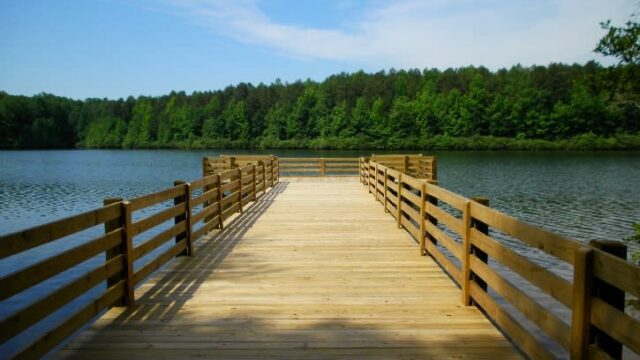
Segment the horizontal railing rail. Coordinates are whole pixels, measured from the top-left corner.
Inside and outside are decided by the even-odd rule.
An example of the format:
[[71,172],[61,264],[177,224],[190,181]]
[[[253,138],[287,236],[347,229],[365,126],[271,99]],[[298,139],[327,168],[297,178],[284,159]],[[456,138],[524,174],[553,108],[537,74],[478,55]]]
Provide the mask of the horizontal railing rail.
[[435,156],[423,156],[422,154],[404,155],[400,154],[384,155],[378,155],[374,154],[369,159],[373,161],[392,169],[412,176],[416,178],[433,180],[437,180],[437,164]]
[[221,155],[218,157],[203,157],[203,176],[205,176],[250,165],[265,166],[264,171],[264,175],[265,181],[269,182],[278,183],[280,172],[279,159],[272,155]]
[[318,158],[300,157],[298,158],[279,158],[282,173],[286,175],[312,175],[316,176],[335,175],[357,175],[359,171],[359,158],[355,157],[351,158]]
[[278,179],[277,168],[271,160],[205,176],[192,182],[176,181],[172,188],[127,200],[119,199],[105,199],[103,207],[64,219],[0,237],[0,259],[5,259],[54,242],[97,226],[104,226],[104,234],[35,263],[0,277],[0,301],[12,297],[103,253],[105,258],[63,285],[53,289],[43,297],[30,302],[0,320],[0,343],[4,344],[40,322],[58,310],[101,284],[107,284],[92,300],[58,324],[49,325],[49,330],[12,355],[17,358],[37,358],[44,355],[89,321],[112,306],[131,306],[135,303],[134,287],[177,255],[194,255],[194,243],[208,232],[216,228],[222,229],[226,220],[238,212],[242,213],[246,205],[262,196]]
[[[438,186],[434,180],[422,180],[366,158],[360,158],[360,179],[373,195],[396,220],[399,227],[406,229],[420,244],[420,253],[430,255],[461,288],[461,302],[466,305],[476,304],[495,323],[530,357],[537,359],[567,356],[576,359],[594,359],[621,358],[623,346],[640,355],[640,320],[624,312],[625,293],[640,298],[640,267],[611,254],[616,252],[624,257],[626,249],[618,243],[595,242],[587,245],[528,224],[488,207],[488,199],[468,199]],[[546,268],[500,240],[507,237],[514,240],[524,247],[543,252],[556,262],[573,268],[573,278],[568,279]],[[531,287],[572,316],[562,316],[562,311],[551,311],[540,297],[522,289]],[[518,278],[525,282],[525,287],[520,286]]]

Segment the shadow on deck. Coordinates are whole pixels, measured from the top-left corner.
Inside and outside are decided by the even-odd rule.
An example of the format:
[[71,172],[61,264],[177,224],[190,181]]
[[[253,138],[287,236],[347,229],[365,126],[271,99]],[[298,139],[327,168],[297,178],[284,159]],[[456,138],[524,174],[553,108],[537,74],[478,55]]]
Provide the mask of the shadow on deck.
[[398,228],[393,220],[370,204],[370,199],[355,181],[353,186],[328,182],[289,182],[285,180],[220,230],[198,242],[195,257],[178,259],[149,278],[137,291],[139,298],[133,308],[114,308],[57,353],[57,357],[104,359],[122,358],[177,359],[193,357],[230,358],[316,359],[337,358],[409,359],[413,358],[456,359],[518,358],[522,357],[503,336],[477,309],[460,305],[459,290],[431,259],[419,256],[412,238]]

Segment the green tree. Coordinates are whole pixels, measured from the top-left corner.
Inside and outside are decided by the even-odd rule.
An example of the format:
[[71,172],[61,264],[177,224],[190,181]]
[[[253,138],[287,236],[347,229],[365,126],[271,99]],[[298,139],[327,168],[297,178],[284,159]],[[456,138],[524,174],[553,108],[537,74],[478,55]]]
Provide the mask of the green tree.
[[637,15],[632,15],[632,20],[628,21],[624,27],[618,27],[611,25],[611,19],[601,23],[601,28],[607,31],[605,35],[598,43],[594,51],[602,54],[606,56],[612,56],[618,58],[621,63],[631,63],[636,64],[640,63],[640,24],[633,18],[637,18]]

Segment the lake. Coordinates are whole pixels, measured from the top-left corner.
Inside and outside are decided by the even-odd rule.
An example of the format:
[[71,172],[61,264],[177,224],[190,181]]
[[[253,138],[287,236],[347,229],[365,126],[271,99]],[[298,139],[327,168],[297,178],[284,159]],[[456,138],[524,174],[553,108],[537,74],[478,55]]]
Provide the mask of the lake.
[[[438,156],[438,176],[441,186],[467,196],[483,195],[490,198],[491,206],[521,219],[582,241],[593,239],[607,239],[618,240],[631,235],[631,223],[640,221],[640,152],[586,152],[564,153],[498,152],[428,152]],[[171,186],[174,180],[191,180],[201,176],[201,156],[246,152],[235,151],[111,150],[70,150],[66,151],[0,151],[0,235],[50,221],[99,206],[105,197],[131,197],[159,190]],[[279,156],[355,156],[368,155],[371,151],[273,151],[269,152]]]
[[[640,221],[640,152],[586,152],[564,153],[500,152],[423,152],[438,156],[438,178],[441,186],[466,196],[487,196],[491,206],[517,218],[581,241],[596,239],[620,240],[632,234],[632,224]],[[118,150],[63,150],[57,151],[0,151],[0,234],[6,234],[98,207],[107,196],[129,198],[171,187],[174,180],[192,180],[201,177],[201,160],[204,155],[249,153],[240,151]],[[44,294],[77,276],[101,258],[95,258],[0,303],[0,320],[34,298]],[[57,252],[62,248],[89,240],[102,232],[102,228],[96,227],[57,244],[44,246],[32,251],[0,261],[0,276]],[[70,310],[93,296],[90,292],[10,343],[0,346],[0,353],[11,352],[28,341],[31,333],[43,332],[47,325],[68,316]],[[372,151],[268,151],[279,156],[339,157],[369,155]]]

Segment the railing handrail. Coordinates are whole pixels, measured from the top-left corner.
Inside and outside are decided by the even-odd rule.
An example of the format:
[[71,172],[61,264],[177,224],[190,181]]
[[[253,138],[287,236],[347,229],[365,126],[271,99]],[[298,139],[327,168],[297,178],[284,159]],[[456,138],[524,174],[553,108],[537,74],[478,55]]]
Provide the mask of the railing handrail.
[[[361,158],[360,180],[392,216],[396,217],[399,227],[405,228],[420,244],[420,254],[430,254],[461,288],[462,301],[464,305],[474,304],[484,309],[486,316],[492,320],[531,358],[553,358],[554,354],[487,292],[488,286],[563,348],[573,359],[585,359],[591,356],[620,358],[623,345],[640,354],[640,321],[624,313],[624,292],[640,298],[640,267],[605,251],[606,245],[619,250],[620,245],[595,242],[591,246],[523,222],[486,206],[486,201],[469,199],[437,186],[435,181],[418,179],[366,158]],[[526,246],[538,249],[574,267],[573,280],[570,282],[526,258],[490,236],[490,227],[519,240]],[[488,264],[488,256],[500,263],[532,284],[540,291],[552,297],[572,311],[572,318],[568,324],[510,282]],[[461,212],[462,216],[458,217],[438,206],[440,202]],[[443,246],[459,262],[459,266],[436,245]]]
[[[203,177],[192,182],[175,181],[173,187],[127,200],[121,199],[105,199],[105,205],[96,209],[0,237],[0,259],[10,257],[104,223],[105,234],[4,276],[0,278],[0,301],[12,297],[94,256],[105,253],[105,261],[49,294],[30,303],[5,317],[0,323],[0,342],[5,343],[99,284],[106,281],[108,287],[91,302],[48,332],[17,352],[14,356],[35,358],[45,354],[74,332],[101,312],[113,306],[131,306],[135,303],[134,288],[153,272],[177,255],[194,255],[193,244],[208,232],[215,228],[223,229],[225,220],[237,212],[242,213],[245,205],[265,194],[268,187],[272,187],[279,181],[277,161],[267,160]],[[134,236],[173,220],[173,225],[134,246]],[[174,238],[176,243],[148,261],[144,266],[134,270],[134,262],[144,257]],[[173,205],[134,221],[133,212],[155,207],[168,201],[173,201]],[[203,191],[194,197],[194,189]]]

